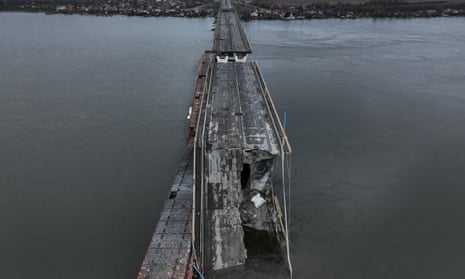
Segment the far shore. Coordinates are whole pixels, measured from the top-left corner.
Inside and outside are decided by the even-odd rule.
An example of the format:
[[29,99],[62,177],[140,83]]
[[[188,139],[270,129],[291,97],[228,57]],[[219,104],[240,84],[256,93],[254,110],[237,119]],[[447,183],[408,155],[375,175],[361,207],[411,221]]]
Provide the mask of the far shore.
[[[325,3],[292,5],[261,0],[253,1],[246,0],[239,2],[235,2],[236,9],[243,20],[296,20],[333,18],[346,19],[369,18],[420,18],[443,17],[465,17],[465,2],[432,1],[424,2],[406,2],[402,0],[373,0],[367,3],[355,4],[331,4]],[[218,4],[210,1],[200,2],[194,2],[198,5],[193,6],[179,0],[169,0],[152,4],[138,1],[137,5],[132,2],[115,1],[117,2],[84,1],[80,4],[66,4],[68,0],[64,0],[59,4],[52,4],[48,2],[17,2],[11,1],[0,3],[0,12],[40,12],[48,14],[74,14],[100,16],[111,16],[116,15],[150,17],[185,17],[189,18],[204,17],[213,17],[217,14]]]

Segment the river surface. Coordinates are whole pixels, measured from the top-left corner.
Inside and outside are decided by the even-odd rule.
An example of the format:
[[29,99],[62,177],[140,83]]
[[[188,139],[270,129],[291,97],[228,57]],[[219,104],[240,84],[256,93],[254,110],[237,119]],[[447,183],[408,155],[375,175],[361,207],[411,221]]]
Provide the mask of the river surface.
[[[291,249],[295,278],[465,278],[465,27],[465,18],[438,18],[407,20],[370,20],[260,21],[243,23],[254,50],[252,58],[258,60],[280,113],[287,112],[287,132],[294,150],[292,162]],[[209,31],[212,19],[199,19],[73,16],[14,13],[0,13],[0,278],[16,279],[31,278],[57,279],[68,278],[135,278],[185,146],[186,113],[192,97],[198,63],[204,49],[210,48],[213,33]],[[265,263],[250,267],[243,278],[269,278],[273,268]]]

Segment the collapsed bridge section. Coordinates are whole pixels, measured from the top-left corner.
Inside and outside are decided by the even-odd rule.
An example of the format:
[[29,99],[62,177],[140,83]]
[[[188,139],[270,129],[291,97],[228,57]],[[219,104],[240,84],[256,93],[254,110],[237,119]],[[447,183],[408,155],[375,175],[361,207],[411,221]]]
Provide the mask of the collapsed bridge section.
[[254,229],[272,232],[278,230],[283,232],[284,227],[278,227],[280,215],[276,210],[273,197],[272,174],[275,161],[284,152],[291,151],[276,111],[257,64],[252,63],[211,63],[198,121],[194,151],[194,197],[193,240],[197,263],[207,277],[219,271],[244,264],[248,254],[244,245],[244,226]]

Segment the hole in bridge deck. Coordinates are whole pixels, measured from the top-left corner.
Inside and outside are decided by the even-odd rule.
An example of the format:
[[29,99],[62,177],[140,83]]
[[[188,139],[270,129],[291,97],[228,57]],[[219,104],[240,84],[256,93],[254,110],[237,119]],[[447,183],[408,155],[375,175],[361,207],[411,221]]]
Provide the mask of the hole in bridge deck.
[[243,164],[243,166],[241,172],[241,185],[242,189],[244,189],[246,188],[250,178],[250,165],[248,164]]

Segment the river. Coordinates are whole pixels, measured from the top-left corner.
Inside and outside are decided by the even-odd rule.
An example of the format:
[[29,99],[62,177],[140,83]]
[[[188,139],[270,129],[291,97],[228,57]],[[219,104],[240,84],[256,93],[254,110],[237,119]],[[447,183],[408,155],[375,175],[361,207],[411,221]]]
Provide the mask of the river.
[[[258,60],[280,113],[287,112],[287,132],[294,150],[292,162],[291,249],[295,278],[463,278],[465,257],[465,115],[465,18],[436,18],[407,20],[369,20],[259,21],[243,23],[254,51],[251,58]],[[0,12],[0,278],[135,278],[185,146],[187,109],[191,101],[198,63],[204,49],[211,48],[211,19],[202,19],[70,16]],[[261,264],[251,267],[245,278],[268,278],[270,267]]]

